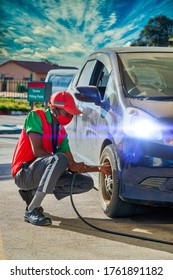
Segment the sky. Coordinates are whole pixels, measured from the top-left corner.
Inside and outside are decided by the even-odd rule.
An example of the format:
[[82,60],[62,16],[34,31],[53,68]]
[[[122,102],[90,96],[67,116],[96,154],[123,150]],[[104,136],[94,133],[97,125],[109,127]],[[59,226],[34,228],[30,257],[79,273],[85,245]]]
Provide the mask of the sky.
[[141,31],[149,21],[149,19],[159,15],[164,15],[173,20],[173,0],[73,0],[0,0],[0,64],[8,60],[40,61],[46,59],[54,63],[65,66],[75,66],[79,67],[89,54],[102,47],[129,46],[131,42],[138,38]]

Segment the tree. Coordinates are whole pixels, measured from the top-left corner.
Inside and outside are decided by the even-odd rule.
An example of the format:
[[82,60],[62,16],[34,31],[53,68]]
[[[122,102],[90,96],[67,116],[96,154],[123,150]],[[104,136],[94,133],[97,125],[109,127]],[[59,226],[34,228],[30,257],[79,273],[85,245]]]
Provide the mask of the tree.
[[50,61],[47,59],[41,59],[41,62],[44,62],[51,65],[55,65],[60,66],[56,63],[54,63]]
[[173,34],[173,20],[172,20],[165,16],[161,15],[150,19],[148,23],[140,33],[139,38],[135,40],[135,41],[131,43],[131,46],[168,46],[169,43],[168,40]]

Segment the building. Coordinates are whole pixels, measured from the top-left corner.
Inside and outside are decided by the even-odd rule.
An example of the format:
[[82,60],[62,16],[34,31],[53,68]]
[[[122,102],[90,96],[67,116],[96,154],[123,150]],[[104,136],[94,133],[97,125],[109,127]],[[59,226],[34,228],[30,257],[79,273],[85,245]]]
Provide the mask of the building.
[[76,67],[62,66],[57,65],[55,64],[51,64],[44,62],[21,61],[16,60],[10,60],[0,65],[0,78],[6,80],[16,80],[16,79],[28,81],[30,80],[37,81],[44,81],[47,74],[49,70],[56,69],[77,69]]

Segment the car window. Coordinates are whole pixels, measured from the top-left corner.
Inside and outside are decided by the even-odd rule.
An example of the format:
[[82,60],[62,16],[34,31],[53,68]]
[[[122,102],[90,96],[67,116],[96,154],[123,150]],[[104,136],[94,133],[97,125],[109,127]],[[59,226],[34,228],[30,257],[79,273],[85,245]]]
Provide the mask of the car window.
[[86,86],[90,84],[91,76],[92,73],[94,69],[96,62],[96,60],[90,60],[92,61],[88,61],[85,65],[78,80],[78,81],[77,85],[80,86]]
[[105,92],[109,77],[109,74],[111,70],[111,65],[110,60],[109,60],[107,55],[103,54],[99,54],[97,59],[88,60],[84,67],[78,80],[77,86],[88,86],[90,85],[98,87],[101,97],[102,101],[104,98]]
[[69,74],[67,75],[51,75],[49,79],[49,82],[52,82],[52,86],[63,87],[67,87],[70,83],[74,75]]
[[111,72],[111,75],[110,73],[107,85],[105,92],[104,99],[109,105],[112,109],[116,107],[118,99],[118,95],[117,90],[115,83],[113,72]]
[[104,99],[106,89],[109,77],[109,74],[107,69],[104,65],[102,69],[100,72],[99,78],[97,86],[100,92],[102,100]]
[[95,68],[93,70],[89,84],[90,85],[92,85],[98,87],[101,97],[102,101],[104,98],[104,96],[105,92],[109,77],[109,73],[107,69],[104,64],[100,61],[97,60],[96,65],[95,63]]

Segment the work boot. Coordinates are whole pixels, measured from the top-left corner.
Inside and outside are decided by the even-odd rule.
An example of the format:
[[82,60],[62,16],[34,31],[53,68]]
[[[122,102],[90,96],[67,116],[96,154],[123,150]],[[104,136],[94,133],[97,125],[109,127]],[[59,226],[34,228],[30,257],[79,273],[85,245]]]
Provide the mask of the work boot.
[[24,218],[25,221],[30,223],[34,225],[43,226],[51,225],[52,223],[51,219],[43,215],[44,214],[40,212],[40,207],[38,207],[31,211],[27,211],[26,209],[25,213]]

